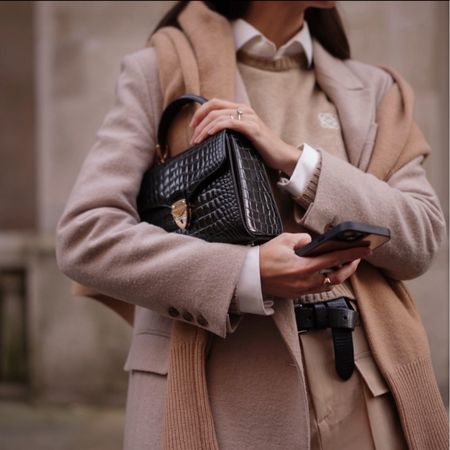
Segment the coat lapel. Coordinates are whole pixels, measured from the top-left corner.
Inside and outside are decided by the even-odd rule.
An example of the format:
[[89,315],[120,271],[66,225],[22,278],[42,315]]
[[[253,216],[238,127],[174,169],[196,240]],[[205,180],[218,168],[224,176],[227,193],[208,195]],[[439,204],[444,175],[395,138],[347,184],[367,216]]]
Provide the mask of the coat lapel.
[[334,104],[338,112],[348,157],[351,164],[361,168],[363,150],[369,134],[375,125],[374,105],[375,99],[373,91],[368,87],[363,85],[361,81],[347,66],[343,61],[330,55],[317,41],[313,39],[314,68],[316,75],[317,83]]

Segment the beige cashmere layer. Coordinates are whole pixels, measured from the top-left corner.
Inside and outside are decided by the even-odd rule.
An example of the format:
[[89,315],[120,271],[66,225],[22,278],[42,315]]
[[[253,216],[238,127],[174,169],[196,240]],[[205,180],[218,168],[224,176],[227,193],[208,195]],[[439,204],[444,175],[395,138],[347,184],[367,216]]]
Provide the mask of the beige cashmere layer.
[[336,108],[317,84],[314,69],[306,68],[301,53],[299,57],[285,56],[273,61],[255,57],[240,51],[237,55],[237,66],[244,82],[251,105],[263,122],[267,124],[286,142],[294,146],[305,142],[315,148],[320,148],[348,162],[348,158],[343,140]]
[[[135,207],[135,198],[142,174],[154,158],[155,128],[163,104],[153,69],[159,67],[164,103],[185,91],[232,99],[246,102],[243,87],[232,88],[235,73],[233,44],[229,24],[199,2],[191,2],[179,18],[183,30],[161,30],[154,42],[159,60],[155,60],[155,52],[146,49],[126,57],[118,87],[118,101],[99,131],[97,141],[84,164],[58,228],[57,253],[59,266],[70,277],[108,296],[141,306],[135,316],[137,330],[147,330],[147,334],[134,334],[131,352],[133,367],[166,367],[167,346],[160,346],[161,352],[147,353],[166,334],[171,336],[165,441],[167,448],[217,448],[216,426],[220,431],[224,423],[213,424],[205,388],[204,367],[206,331],[225,337],[229,304],[246,250],[239,246],[211,245],[183,236],[170,236],[155,227],[139,223]],[[411,90],[400,76],[391,71],[396,84],[381,70],[352,61],[340,61],[332,57],[315,41],[316,80],[338,108],[350,164],[323,151],[320,180],[314,201],[306,212],[294,211],[299,224],[320,233],[327,224],[349,218],[378,222],[383,218],[394,233],[394,239],[366,264],[362,264],[351,281],[358,299],[370,346],[376,361],[395,398],[406,437],[411,449],[446,449],[448,425],[433,375],[426,336],[413,302],[398,279],[417,276],[427,268],[444,232],[444,221],[434,194],[426,179],[421,163],[428,148],[412,119],[413,97]],[[277,302],[273,319],[276,328],[271,345],[284,344],[297,370],[294,381],[285,370],[276,374],[284,380],[269,390],[261,390],[258,400],[277,404],[284,410],[297,407],[298,401],[289,403],[293,395],[301,396],[303,375],[292,307],[289,302]],[[253,423],[254,415],[242,416],[237,409],[229,418],[237,436],[243,438],[241,424],[259,448],[266,448],[271,437],[279,439],[280,448],[309,448],[308,420],[301,410],[292,410],[279,425],[291,425],[290,433],[266,434],[260,422]],[[197,315],[200,311],[210,322],[207,326],[191,326],[182,314],[175,322],[168,320],[168,308],[172,305]],[[261,370],[273,375],[272,361],[260,358],[253,361],[250,373]],[[230,340],[229,355],[240,354],[243,342]],[[329,201],[337,185],[342,190],[342,202]],[[239,387],[244,379],[236,379],[235,372],[227,372],[228,381]],[[279,388],[290,385],[290,397],[283,396]],[[249,316],[245,329],[258,324]],[[221,389],[211,378],[210,388]],[[180,273],[184,274],[184,283],[178,283]],[[263,336],[268,323],[258,330]],[[182,144],[184,137],[181,132],[176,135]],[[247,405],[256,399],[246,396]],[[219,434],[225,446],[228,438]],[[222,58],[215,58],[219,47]],[[271,407],[263,412],[276,413]],[[377,267],[392,277],[387,278]]]
[[[324,150],[343,160],[348,161],[336,109],[316,83],[314,70],[306,68],[306,59],[303,53],[297,56],[287,56],[274,60],[256,57],[241,51],[237,55],[237,65],[246,88],[251,105],[260,118],[284,141],[296,147],[304,143]],[[291,222],[285,220],[283,229],[298,232],[303,231],[294,220],[293,203],[288,200],[289,194],[276,187],[276,171],[269,171],[275,197],[282,215],[291,218]],[[309,294],[301,297],[297,300],[302,303],[313,303],[344,296],[355,299],[348,280],[344,283],[336,286],[331,291],[318,294]],[[298,201],[303,208],[313,202],[320,175],[320,164],[307,188],[307,201],[304,196]],[[311,232],[305,227],[303,232]]]

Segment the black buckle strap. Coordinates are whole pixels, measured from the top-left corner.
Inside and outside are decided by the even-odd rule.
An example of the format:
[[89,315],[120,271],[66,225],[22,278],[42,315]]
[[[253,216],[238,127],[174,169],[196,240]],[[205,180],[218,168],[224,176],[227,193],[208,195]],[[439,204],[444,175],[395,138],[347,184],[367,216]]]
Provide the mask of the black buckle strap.
[[345,297],[341,297],[334,300],[312,304],[300,304],[294,305],[298,332],[318,329],[331,328],[335,358],[335,365],[337,373],[342,379],[346,380],[350,378],[353,372],[354,366],[354,355],[352,333],[356,325],[358,318],[358,312],[354,310]]

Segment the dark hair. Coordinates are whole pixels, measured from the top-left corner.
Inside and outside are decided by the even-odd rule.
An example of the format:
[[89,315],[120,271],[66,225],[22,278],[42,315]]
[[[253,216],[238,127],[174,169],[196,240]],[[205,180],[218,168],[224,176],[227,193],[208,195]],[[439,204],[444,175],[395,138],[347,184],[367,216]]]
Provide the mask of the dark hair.
[[[329,9],[309,8],[305,12],[305,19],[307,22],[312,36],[317,39],[328,52],[339,59],[346,59],[350,58],[350,49],[348,40],[343,25],[341,18],[336,8]],[[233,20],[244,16],[250,5],[250,1],[214,0],[212,1],[203,1],[209,8],[222,15],[229,20]],[[159,29],[165,26],[174,26],[179,28],[177,20],[178,16],[190,1],[178,1],[164,16],[159,22],[152,33],[153,34]]]

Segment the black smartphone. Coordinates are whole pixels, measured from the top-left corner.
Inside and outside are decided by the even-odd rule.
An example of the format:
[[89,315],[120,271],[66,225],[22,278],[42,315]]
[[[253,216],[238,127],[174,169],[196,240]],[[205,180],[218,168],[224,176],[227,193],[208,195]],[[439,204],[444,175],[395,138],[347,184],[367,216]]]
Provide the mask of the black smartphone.
[[335,226],[325,233],[314,238],[312,242],[296,251],[297,256],[316,256],[339,250],[343,250],[356,247],[369,247],[372,251],[389,241],[390,237],[390,230],[386,228],[367,224],[348,221]]

